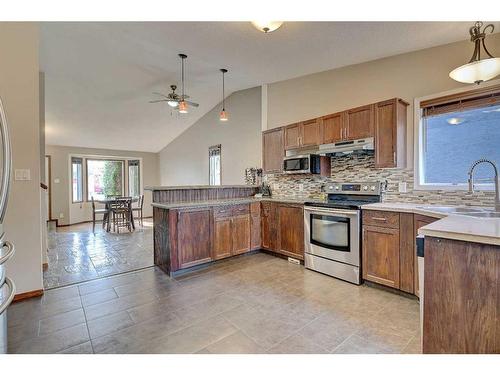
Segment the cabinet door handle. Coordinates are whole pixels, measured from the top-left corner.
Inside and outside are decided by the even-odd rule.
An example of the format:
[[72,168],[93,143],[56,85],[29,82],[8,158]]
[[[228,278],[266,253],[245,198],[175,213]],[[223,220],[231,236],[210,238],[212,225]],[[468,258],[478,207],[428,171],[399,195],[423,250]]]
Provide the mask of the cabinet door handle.
[[386,222],[387,220],[387,218],[379,217],[372,217],[372,220],[378,221],[382,221]]

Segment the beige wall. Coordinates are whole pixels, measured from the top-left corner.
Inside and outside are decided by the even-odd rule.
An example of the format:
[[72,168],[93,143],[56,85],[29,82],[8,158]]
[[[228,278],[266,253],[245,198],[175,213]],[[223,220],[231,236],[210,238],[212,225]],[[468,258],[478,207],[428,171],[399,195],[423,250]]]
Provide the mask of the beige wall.
[[[413,168],[413,99],[419,97],[465,86],[453,80],[447,76],[452,69],[468,61],[472,55],[473,45],[470,41],[464,41],[409,53],[305,76],[268,85],[268,125],[269,129],[374,102],[395,97],[399,97],[409,102],[408,119],[408,167]],[[500,33],[487,37],[487,46],[494,56],[500,56]]]
[[[52,217],[58,220],[59,225],[73,224],[79,222],[91,220],[91,207],[90,203],[74,204],[71,201],[70,178],[70,155],[77,155],[100,156],[134,158],[138,158],[142,159],[142,183],[141,187],[159,184],[159,171],[158,154],[141,152],[97,149],[46,145],[46,154],[51,156]],[[152,216],[151,199],[151,192],[145,191],[144,216]],[[61,212],[64,217],[60,218]],[[58,179],[59,183],[54,182]]]
[[261,165],[261,87],[257,87],[233,93],[226,100],[226,105],[230,118],[227,123],[221,123],[218,118],[220,105],[215,107],[168,145],[160,153],[160,172],[162,185],[208,185],[208,148],[213,145],[222,144],[222,184],[244,184],[244,169],[250,167],[257,167]]
[[42,289],[42,255],[40,218],[41,212],[40,176],[39,111],[39,95],[38,26],[34,23],[0,23],[0,45],[2,49],[0,61],[0,92],[6,111],[11,134],[13,161],[13,169],[30,169],[31,179],[27,181],[12,181],[6,218],[4,224],[7,239],[13,242],[17,250],[15,255],[7,264],[7,275],[14,280],[18,293]]

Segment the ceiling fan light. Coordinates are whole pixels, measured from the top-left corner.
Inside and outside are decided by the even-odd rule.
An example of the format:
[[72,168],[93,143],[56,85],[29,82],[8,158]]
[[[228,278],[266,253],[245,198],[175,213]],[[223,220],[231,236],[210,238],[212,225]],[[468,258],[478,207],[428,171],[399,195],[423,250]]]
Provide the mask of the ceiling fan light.
[[228,121],[228,115],[226,111],[224,110],[222,110],[219,115],[219,120],[224,122]]
[[167,100],[167,103],[170,107],[175,108],[178,106],[178,102],[173,100],[169,100],[168,102]]
[[454,69],[449,75],[453,79],[459,82],[466,83],[478,83],[489,80],[499,75],[500,75],[500,58],[488,58],[486,59],[480,60],[468,63]]
[[276,30],[283,25],[283,21],[251,21],[252,25],[259,30],[265,33],[268,33]]
[[185,101],[181,101],[180,103],[179,101],[179,113],[183,113],[184,114],[188,113],[188,107],[186,102]]

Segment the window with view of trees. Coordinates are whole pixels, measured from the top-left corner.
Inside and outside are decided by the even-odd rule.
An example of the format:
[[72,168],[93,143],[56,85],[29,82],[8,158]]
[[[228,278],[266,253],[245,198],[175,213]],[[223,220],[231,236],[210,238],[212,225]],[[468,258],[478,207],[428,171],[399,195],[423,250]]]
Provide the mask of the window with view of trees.
[[83,201],[83,174],[82,170],[83,162],[82,158],[77,158],[73,157],[71,160],[72,167],[72,203],[78,203]]
[[140,160],[128,160],[128,178],[129,196],[135,197],[140,195]]
[[209,147],[209,185],[221,185],[221,145],[218,145]]
[[123,160],[118,160],[87,159],[87,196],[89,201],[93,196],[95,200],[103,199],[110,196],[118,196],[123,195]]
[[[498,93],[494,92],[475,96],[465,94],[461,97],[445,102],[429,105],[422,105],[422,119],[420,125],[421,143],[419,161],[419,185],[424,186],[466,186],[468,178],[468,171],[473,162],[479,159],[484,158],[492,160],[500,167],[500,106],[500,87]],[[476,172],[478,186],[491,184],[492,171],[489,165],[479,165]]]

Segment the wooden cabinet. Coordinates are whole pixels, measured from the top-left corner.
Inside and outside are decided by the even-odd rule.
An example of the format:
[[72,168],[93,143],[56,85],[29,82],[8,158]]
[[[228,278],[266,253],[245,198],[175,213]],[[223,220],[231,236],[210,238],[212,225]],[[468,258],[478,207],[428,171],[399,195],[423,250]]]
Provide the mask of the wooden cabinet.
[[363,225],[363,279],[395,288],[399,288],[399,229],[384,227],[378,227]]
[[208,262],[212,260],[211,218],[212,213],[210,209],[195,209],[193,210],[182,210],[177,213],[177,255],[179,268],[185,268]]
[[334,143],[342,140],[344,136],[346,120],[345,112],[341,112],[325,116],[322,119],[322,131],[321,144],[325,144]]
[[343,138],[350,140],[370,137],[374,137],[374,105],[368,105],[352,109],[346,111],[346,130],[345,134]]
[[279,212],[278,214],[279,220],[279,252],[287,256],[302,260],[304,259],[304,220],[303,207],[300,205],[290,205],[280,204],[278,208]]
[[231,218],[214,218],[214,234],[213,251],[213,255],[214,259],[220,259],[231,256]]
[[277,207],[277,203],[269,202],[262,202],[261,208],[262,210],[261,218],[262,240],[262,248],[273,251],[277,251],[278,247],[278,234],[277,229],[279,220]]
[[262,138],[263,146],[263,173],[277,173],[281,172],[283,167],[284,147],[283,128],[278,128],[280,129],[275,129],[264,132]]
[[285,150],[295,149],[300,147],[313,146],[320,144],[321,139],[321,120],[322,119],[318,118],[286,126],[284,129],[284,140],[285,138],[284,146]]
[[402,168],[406,167],[406,143],[407,103],[400,99],[393,99],[375,104],[375,166],[379,168]]
[[248,205],[235,205],[237,206],[219,207],[213,209],[214,234],[213,245],[213,259],[220,259],[234,255],[241,254],[250,250],[250,213]]
[[400,281],[399,289],[403,291],[413,294],[415,291],[414,279],[415,281],[415,273],[417,273],[417,269],[415,266],[416,254],[414,229],[414,214],[410,213],[400,213],[400,251],[399,255]]
[[260,202],[255,202],[250,204],[250,221],[251,219],[250,226],[251,226],[250,231],[251,238],[250,242],[250,246],[251,250],[255,250],[261,247],[261,206]]

